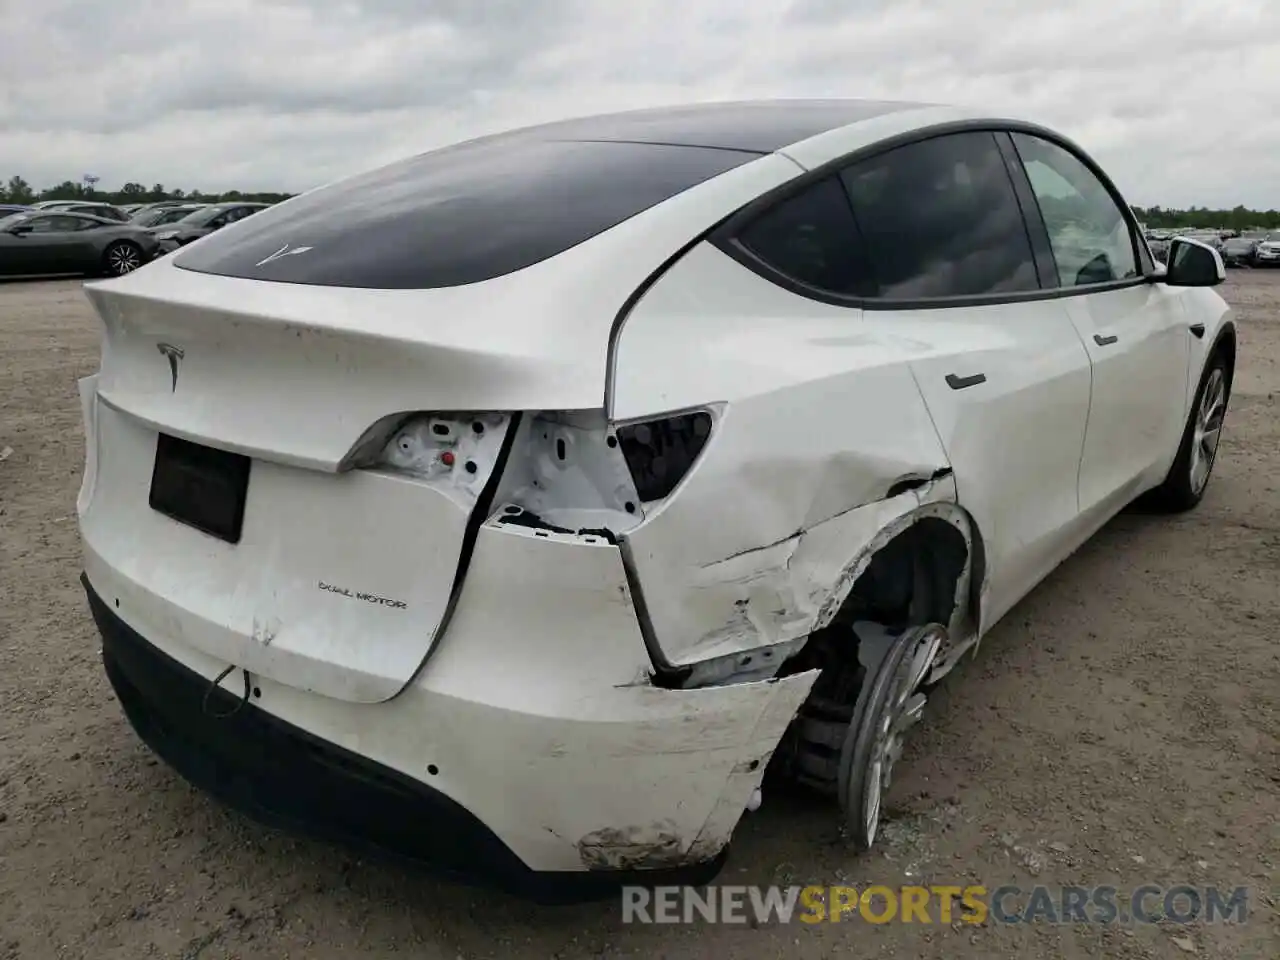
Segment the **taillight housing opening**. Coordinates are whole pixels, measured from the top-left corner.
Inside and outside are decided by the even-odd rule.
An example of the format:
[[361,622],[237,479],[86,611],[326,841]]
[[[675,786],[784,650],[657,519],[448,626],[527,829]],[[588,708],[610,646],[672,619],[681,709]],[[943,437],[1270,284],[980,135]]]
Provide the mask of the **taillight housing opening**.
[[617,441],[640,500],[647,503],[665,499],[688,473],[706,445],[712,430],[712,417],[708,411],[693,411],[651,420],[627,424],[616,429]]
[[[338,470],[373,470],[412,478],[450,497],[468,510],[480,502],[480,495],[492,477],[496,487],[484,506],[492,523],[537,527],[565,534],[622,536],[642,522],[653,505],[671,495],[696,462],[713,431],[713,413],[703,408],[628,423],[614,428],[600,411],[570,411],[515,414],[495,412],[420,412],[389,415],[370,427],[343,460]],[[509,440],[511,456],[503,457],[502,446]]]
[[342,461],[340,472],[353,469],[380,470],[424,481],[467,507],[475,502],[499,464],[503,441],[512,424],[512,415],[498,412],[419,412],[388,416],[370,427]]

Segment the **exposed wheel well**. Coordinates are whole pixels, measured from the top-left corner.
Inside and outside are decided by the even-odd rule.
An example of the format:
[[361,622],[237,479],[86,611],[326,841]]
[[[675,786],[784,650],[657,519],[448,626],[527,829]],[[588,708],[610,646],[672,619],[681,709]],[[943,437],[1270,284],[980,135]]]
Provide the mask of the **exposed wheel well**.
[[[977,624],[977,598],[981,582],[982,548],[966,515],[958,511],[952,516],[920,516],[877,549],[854,582],[838,613],[828,625],[813,634],[804,648],[787,666],[789,670],[823,670],[776,755],[790,777],[827,793],[836,793],[840,755],[866,675],[853,625],[857,621],[874,621],[896,630],[931,623],[945,624],[952,636],[962,640]],[[940,663],[951,653],[947,644],[939,652]]]

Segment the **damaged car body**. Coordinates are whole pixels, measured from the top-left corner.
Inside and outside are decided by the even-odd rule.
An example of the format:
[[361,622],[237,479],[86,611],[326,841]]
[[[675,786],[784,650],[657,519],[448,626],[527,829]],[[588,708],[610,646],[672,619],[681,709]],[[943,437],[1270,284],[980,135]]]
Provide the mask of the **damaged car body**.
[[145,742],[190,781],[262,821],[350,842],[533,897],[580,897],[634,883],[703,882],[718,872],[739,819],[760,804],[766,770],[831,795],[860,849],[874,844],[894,765],[931,689],[1014,604],[1121,508],[1140,495],[1186,510],[1205,494],[1235,370],[1234,321],[1212,287],[1226,276],[1216,251],[1176,240],[1166,266],[1154,262],[1116,188],[1078,147],[1036,124],[943,106],[873,101],[766,101],[637,111],[532,127],[448,147],[289,200],[122,278],[85,287],[104,327],[101,370],[80,383],[88,450],[78,506],[89,605],[102,635],[104,666],[131,723]]

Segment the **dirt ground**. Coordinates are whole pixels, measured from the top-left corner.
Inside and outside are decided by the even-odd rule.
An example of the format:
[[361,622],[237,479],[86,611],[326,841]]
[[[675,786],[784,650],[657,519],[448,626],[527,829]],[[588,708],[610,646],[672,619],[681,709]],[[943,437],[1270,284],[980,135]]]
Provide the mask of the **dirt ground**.
[[83,444],[75,380],[97,368],[97,325],[76,281],[0,284],[0,449],[13,448],[0,463],[0,957],[327,958],[408,954],[425,958],[548,957],[756,958],[789,957],[1280,957],[1276,864],[1280,857],[1280,662],[1274,628],[1280,606],[1280,272],[1239,271],[1223,290],[1239,314],[1240,355],[1235,388],[1214,480],[1200,509],[1176,520],[1126,512],[1010,613],[936,696],[901,768],[880,854],[859,858],[841,845],[835,812],[813,799],[768,791],[761,811],[744,817],[722,883],[1044,884],[1249,886],[1249,916],[1245,924],[1124,926],[831,924],[623,926],[619,903],[543,909],[358,860],[339,848],[271,833],[212,803],[152,758],[128,727],[104,677],[81,588],[74,501],[80,480]]

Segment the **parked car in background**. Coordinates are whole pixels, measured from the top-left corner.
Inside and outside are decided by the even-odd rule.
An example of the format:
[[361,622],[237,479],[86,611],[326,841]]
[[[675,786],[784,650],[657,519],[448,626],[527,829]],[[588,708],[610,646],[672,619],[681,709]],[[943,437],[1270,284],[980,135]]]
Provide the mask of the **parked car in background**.
[[181,220],[190,214],[206,207],[205,203],[188,204],[145,208],[136,212],[131,218],[129,222],[140,227],[155,228]]
[[183,218],[154,232],[163,252],[170,252],[224,227],[268,208],[270,204],[260,203],[230,202],[208,205],[187,215]]
[[160,201],[136,205],[130,213],[131,219],[141,214],[156,210],[169,209],[180,207],[188,207],[192,208],[205,206],[209,204],[199,201],[185,199],[181,200],[172,200]]
[[1215,230],[1190,230],[1179,232],[1177,235],[1209,245],[1216,249],[1220,250],[1224,241],[1219,232]]
[[28,212],[35,208],[27,205],[0,203],[0,217],[5,217],[15,213]]
[[1255,248],[1254,261],[1254,266],[1273,266],[1280,265],[1280,239],[1259,240]]
[[[1178,238],[1158,271],[1116,186],[1081,148],[1045,127],[937,105],[828,100],[703,104],[560,121],[455,145],[321,188],[86,292],[103,325],[100,373],[80,381],[87,458],[77,502],[87,599],[102,636],[101,660],[129,721],[156,753],[202,788],[269,822],[342,838],[528,893],[558,885],[564,897],[631,883],[705,884],[719,869],[740,816],[758,807],[767,767],[828,795],[858,848],[872,846],[905,739],[935,686],[1041,580],[1139,494],[1173,512],[1195,508],[1210,481],[1235,367],[1236,337],[1216,250]],[[204,231],[232,205],[184,219]]]
[[19,212],[0,219],[0,274],[8,277],[62,274],[80,274],[118,276],[128,273],[152,259],[159,245],[152,235],[144,229],[104,218],[68,212],[57,208]]
[[1224,240],[1220,249],[1221,256],[1226,266],[1252,266],[1255,260],[1258,241],[1247,237],[1237,236]]
[[49,208],[71,213],[90,215],[119,222],[127,222],[130,216],[119,208],[111,204],[101,203],[77,202]]
[[49,200],[33,205],[35,209],[44,210],[59,210],[72,213],[89,215],[120,222],[126,222],[129,218],[127,213],[122,209],[111,204],[87,201],[65,200]]

